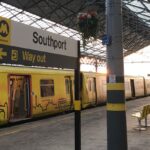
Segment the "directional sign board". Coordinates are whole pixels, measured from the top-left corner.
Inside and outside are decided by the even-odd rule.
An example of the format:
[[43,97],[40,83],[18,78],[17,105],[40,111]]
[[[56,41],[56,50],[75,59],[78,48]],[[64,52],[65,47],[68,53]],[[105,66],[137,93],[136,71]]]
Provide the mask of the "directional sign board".
[[78,50],[77,41],[72,39],[68,38],[52,33],[45,31],[20,23],[4,18],[0,17],[0,63],[11,64],[18,64],[32,66],[54,67],[69,68],[74,69],[72,68],[76,68],[76,64],[78,55]]

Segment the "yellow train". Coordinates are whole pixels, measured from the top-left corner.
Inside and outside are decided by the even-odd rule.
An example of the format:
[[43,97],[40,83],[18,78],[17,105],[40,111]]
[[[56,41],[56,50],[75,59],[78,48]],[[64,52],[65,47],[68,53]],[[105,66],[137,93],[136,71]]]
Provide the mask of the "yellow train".
[[[21,67],[4,66],[0,66],[0,125],[5,124],[10,122],[14,122],[26,119],[31,118],[42,116],[50,114],[53,114],[70,110],[73,110],[74,96],[74,72],[72,71],[55,70],[41,69]],[[90,107],[91,106],[95,106],[106,102],[106,74],[95,73],[81,72],[81,94],[82,108]],[[141,96],[150,95],[150,80],[142,77],[137,77],[125,76],[125,94],[126,98],[131,98]]]

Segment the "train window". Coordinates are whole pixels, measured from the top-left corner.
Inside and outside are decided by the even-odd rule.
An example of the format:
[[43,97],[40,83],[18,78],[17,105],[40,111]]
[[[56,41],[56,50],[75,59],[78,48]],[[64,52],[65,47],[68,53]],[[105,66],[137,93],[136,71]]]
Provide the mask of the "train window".
[[40,85],[41,97],[43,97],[54,96],[54,80],[40,80]]
[[70,94],[70,80],[69,79],[65,79],[66,92],[66,94]]
[[89,78],[88,83],[88,90],[91,91],[92,90],[91,85],[91,80]]
[[96,90],[96,82],[94,78],[92,78],[92,91],[95,92]]
[[97,90],[95,89],[96,87],[95,83],[94,78],[89,78],[88,81],[88,91],[95,92]]

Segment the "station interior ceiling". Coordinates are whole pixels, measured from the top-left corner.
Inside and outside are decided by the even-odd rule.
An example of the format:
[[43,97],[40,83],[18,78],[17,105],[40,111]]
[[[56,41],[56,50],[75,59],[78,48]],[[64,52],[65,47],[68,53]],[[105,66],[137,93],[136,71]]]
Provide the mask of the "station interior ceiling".
[[[106,0],[46,0],[1,0],[0,5],[0,15],[13,20],[48,31],[68,37],[81,41],[81,63],[91,64],[95,65],[95,63],[99,65],[106,62],[106,47],[103,45],[101,40],[103,35],[106,34],[105,31],[106,22],[105,15],[105,6]],[[122,16],[123,14],[123,51],[125,57],[145,47],[150,45],[150,0],[122,0],[123,11]],[[88,12],[86,11],[92,10],[97,11],[99,28],[98,32],[98,36],[97,40],[91,39],[87,41],[87,45],[85,47],[83,46],[82,37],[77,25],[77,17],[79,13]]]

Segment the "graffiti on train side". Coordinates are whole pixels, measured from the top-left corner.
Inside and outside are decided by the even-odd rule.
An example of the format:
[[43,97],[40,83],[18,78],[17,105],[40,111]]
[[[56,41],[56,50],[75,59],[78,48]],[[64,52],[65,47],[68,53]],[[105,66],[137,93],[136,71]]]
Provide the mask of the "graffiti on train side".
[[58,99],[58,108],[61,112],[62,111],[68,110],[69,105],[68,107],[67,102],[65,98],[60,98],[62,99]]
[[5,101],[4,105],[0,105],[0,119],[4,119],[7,118],[6,113],[6,111],[8,115],[8,105]]
[[68,109],[66,108],[70,108],[69,107],[67,104],[66,98],[61,98],[56,101],[58,102],[54,102],[53,99],[46,99],[42,101],[41,99],[42,103],[38,103],[37,96],[35,96],[35,105],[33,105],[33,108],[36,109],[40,108],[42,112],[47,111],[48,111],[48,107],[52,106],[56,110],[63,111]]

